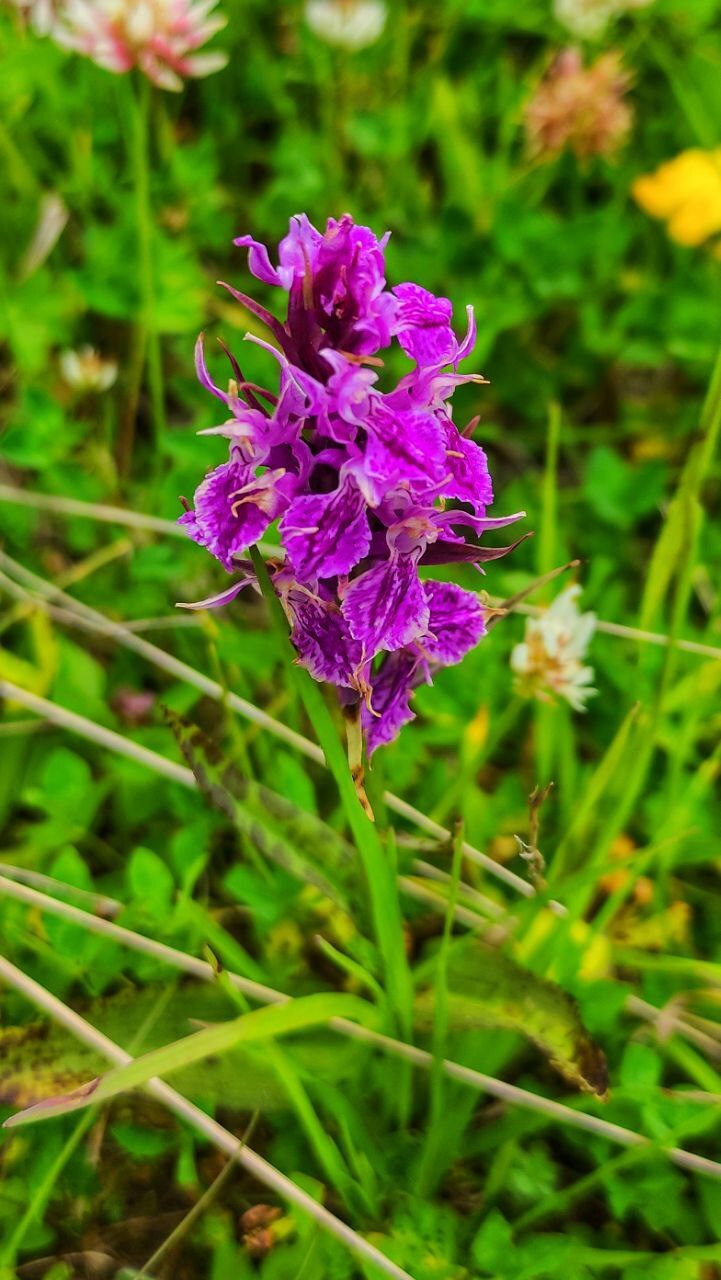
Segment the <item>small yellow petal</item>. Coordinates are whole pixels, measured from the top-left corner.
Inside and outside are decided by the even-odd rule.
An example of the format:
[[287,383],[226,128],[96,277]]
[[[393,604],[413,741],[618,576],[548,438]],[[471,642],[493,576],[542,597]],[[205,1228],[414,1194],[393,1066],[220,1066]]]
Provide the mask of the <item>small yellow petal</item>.
[[690,148],[660,166],[655,173],[641,176],[632,184],[631,192],[638,204],[650,215],[667,220],[668,235],[678,243],[691,247],[699,246],[721,228],[721,149],[706,151],[696,148]]
[[686,201],[671,217],[668,224],[669,235],[680,244],[691,246],[699,246],[714,233],[721,230],[721,188],[717,200],[695,199]]

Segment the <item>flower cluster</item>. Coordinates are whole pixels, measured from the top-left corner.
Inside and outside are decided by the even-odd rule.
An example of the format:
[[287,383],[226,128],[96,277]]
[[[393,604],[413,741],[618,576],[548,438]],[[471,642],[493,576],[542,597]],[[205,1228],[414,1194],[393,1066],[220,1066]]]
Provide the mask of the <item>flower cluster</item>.
[[639,177],[633,185],[632,192],[638,204],[650,215],[666,221],[669,236],[682,245],[693,247],[701,245],[713,235],[721,232],[721,150],[709,151],[693,148],[688,149],[661,165],[655,173]]
[[525,116],[526,131],[531,153],[536,156],[556,155],[568,146],[581,159],[596,155],[612,155],[626,139],[632,123],[632,111],[624,99],[629,83],[628,77],[621,67],[619,57],[614,51],[604,54],[588,67],[584,67],[581,55],[577,49],[568,48],[559,54],[527,105]]
[[66,350],[60,354],[60,367],[63,378],[69,387],[81,393],[101,393],[113,386],[117,378],[118,366],[114,359],[104,359],[92,346],[86,345],[78,350]]
[[369,46],[379,38],[385,26],[387,15],[386,5],[380,0],[307,0],[305,7],[305,19],[312,32],[326,43],[356,51]]
[[647,6],[652,0],[554,0],[554,15],[559,23],[567,28],[574,36],[585,39],[593,39],[600,36],[611,20],[629,11]]
[[[255,579],[243,553],[278,519],[284,556],[271,565],[273,583],[287,615],[299,659],[315,679],[336,684],[344,704],[359,707],[370,751],[391,740],[412,716],[408,700],[414,686],[430,680],[434,668],[458,662],[484,633],[484,611],[477,596],[452,583],[420,580],[419,567],[447,563],[481,564],[510,550],[482,548],[476,535],[519,519],[523,513],[494,519],[486,514],[494,495],[484,451],[454,425],[448,402],[457,384],[484,379],[458,372],[458,364],[471,352],[476,334],[470,307],[466,337],[459,342],[451,326],[452,303],[411,282],[387,289],[383,240],[348,216],[329,220],[324,234],[300,214],[280,244],[278,266],[273,265],[266,246],[245,235],[234,243],[247,248],[250,271],[261,281],[287,294],[287,318],[284,324],[250,298],[227,285],[231,294],[267,325],[277,345],[262,343],[279,363],[278,394],[247,384],[234,357],[228,352],[234,375],[227,392],[211,382],[200,338],[196,352],[199,380],[229,409],[229,419],[209,432],[229,439],[229,459],[206,476],[180,523],[230,571],[240,567],[244,577],[202,606],[225,603]],[[378,389],[379,352],[395,338],[414,365],[390,392]]]
[[591,683],[594,677],[593,669],[582,664],[596,625],[596,617],[592,612],[580,613],[577,602],[581,591],[580,585],[574,584],[561,593],[540,616],[527,621],[524,641],[512,650],[511,665],[516,674],[518,691],[550,702],[554,695],[565,699],[575,710],[584,711],[586,700],[596,692]]
[[226,55],[218,52],[204,53],[197,52],[225,23],[225,18],[211,13],[218,0],[18,0],[38,30],[51,36],[59,44],[87,56],[99,65],[115,73],[125,73],[136,67],[159,87],[179,92],[186,77],[202,77],[222,68],[227,62]]
[[59,0],[14,0],[15,7],[40,35],[47,35],[52,33],[55,28],[58,16],[58,6]]

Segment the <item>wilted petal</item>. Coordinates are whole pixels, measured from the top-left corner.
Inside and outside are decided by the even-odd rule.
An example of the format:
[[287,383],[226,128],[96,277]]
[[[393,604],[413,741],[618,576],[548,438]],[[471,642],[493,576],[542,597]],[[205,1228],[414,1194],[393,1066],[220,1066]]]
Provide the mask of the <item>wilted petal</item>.
[[313,577],[329,578],[349,573],[367,553],[371,537],[364,498],[356,485],[351,480],[347,480],[331,493],[297,497],[291,504],[279,528],[290,560],[299,578],[306,581]]
[[460,662],[467,652],[476,645],[485,632],[485,614],[477,596],[452,583],[429,581],[423,585],[430,612],[427,634],[419,642],[424,654],[433,662],[450,665]]
[[435,543],[428,545],[421,556],[420,563],[424,565],[433,565],[463,563],[475,564],[478,568],[483,563],[502,558],[513,551],[524,541],[533,535],[530,531],[508,546],[499,548],[486,547],[461,541],[449,541],[440,537]]
[[418,576],[414,557],[393,555],[388,560],[372,567],[349,584],[343,600],[342,609],[353,636],[363,644],[366,656],[371,657],[381,650],[394,651],[412,642],[427,630],[429,610]]

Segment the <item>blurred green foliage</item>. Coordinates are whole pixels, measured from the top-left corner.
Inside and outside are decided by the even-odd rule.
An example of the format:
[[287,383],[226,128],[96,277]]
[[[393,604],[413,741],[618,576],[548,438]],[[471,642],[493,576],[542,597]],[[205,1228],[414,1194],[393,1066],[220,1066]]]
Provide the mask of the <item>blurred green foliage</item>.
[[[603,1115],[660,1141],[718,1154],[720,676],[718,461],[694,471],[704,397],[721,335],[720,261],[711,248],[681,248],[633,202],[632,182],[684,148],[719,146],[721,45],[719,0],[660,0],[614,21],[583,56],[618,47],[632,79],[633,132],[615,159],[529,158],[523,109],[559,49],[571,41],[545,0],[396,0],[380,40],[357,54],[323,45],[304,24],[301,4],[223,0],[228,69],[175,95],[153,94],[150,121],[153,323],[161,345],[166,427],[158,432],[147,377],[137,387],[137,328],[143,297],[131,152],[135,86],[23,29],[11,5],[0,13],[0,482],[173,518],[224,446],[194,433],[216,422],[216,409],[194,379],[191,347],[200,328],[237,348],[254,321],[215,286],[219,277],[245,288],[246,264],[231,238],[245,232],[275,243],[299,209],[319,223],[345,210],[391,236],[389,277],[416,280],[478,314],[477,366],[491,381],[458,391],[458,422],[482,415],[474,437],[488,449],[499,513],[523,508],[539,536],[490,569],[483,585],[504,599],[552,566],[580,557],[585,606],[609,622],[683,636],[711,648],[695,655],[600,632],[590,651],[599,693],[585,714],[520,700],[507,662],[523,620],[504,618],[472,655],[416,696],[417,719],[373,767],[374,793],[387,786],[445,825],[462,816],[468,840],[525,876],[515,836],[529,839],[528,794],[536,783],[557,783],[542,811],[539,842],[553,895],[570,909],[563,920],[464,862],[463,878],[513,915],[506,950],[530,972],[563,985],[610,1062],[611,1100]],[[243,1089],[213,1082],[202,1101],[242,1133],[260,1062],[267,1104],[254,1143],[278,1166],[375,1240],[417,1280],[538,1280],[616,1274],[627,1280],[711,1280],[721,1273],[720,1184],[683,1173],[657,1153],[624,1152],[604,1140],[446,1084],[439,1118],[427,1077],[416,1072],[404,1121],[404,1076],[398,1062],[328,1034],[253,1062]],[[356,867],[352,913],[331,903],[190,790],[78,737],[41,725],[10,701],[0,728],[0,826],[4,862],[122,902],[124,925],[294,994],[382,978]],[[220,1159],[146,1098],[125,1097],[72,1145],[73,1119],[0,1139],[0,1249],[6,1249],[29,1202],[37,1207],[6,1265],[94,1250],[119,1268],[141,1265],[220,1170]],[[173,606],[219,589],[222,571],[188,541],[0,501],[0,537],[6,553],[111,617],[147,626],[148,639],[313,737],[262,604],[242,597],[223,613],[179,618]],[[204,725],[244,773],[341,830],[345,820],[330,778],[260,730],[105,636],[89,635],[13,598],[0,578],[0,675],[169,758],[180,759],[160,703]],[[239,1171],[161,1273],[218,1280],[342,1280],[363,1274],[338,1244],[284,1209],[259,1257],[240,1216],[267,1195]],[[128,999],[137,1031],[168,968],[68,923],[0,898],[1,950],[51,990],[86,1010]],[[555,1097],[560,1086],[540,1054],[515,1032],[449,1027],[447,1056]],[[119,363],[117,386],[99,396],[77,394],[61,377],[60,354],[88,342]],[[419,984],[436,955],[443,914],[404,898],[407,954]],[[328,1186],[314,1131],[298,1107],[298,1081],[336,1150],[348,1184]],[[696,1039],[637,1020],[628,995],[686,1014]],[[400,823],[399,870],[410,876],[415,853],[450,869],[449,849],[420,842]],[[60,198],[68,219],[46,257],[34,249],[51,198]],[[557,463],[543,485],[552,406],[562,412]],[[27,1002],[4,990],[3,1027],[29,1023]],[[242,351],[247,377],[268,380],[269,357],[249,344]],[[317,934],[358,966],[355,979],[316,944]],[[128,691],[155,698],[141,717],[129,709]],[[430,1181],[419,1178],[430,1136],[437,1156]],[[76,1274],[75,1264],[47,1265],[53,1280]],[[182,1034],[162,1020],[151,1042]],[[117,462],[131,422],[131,463]]]

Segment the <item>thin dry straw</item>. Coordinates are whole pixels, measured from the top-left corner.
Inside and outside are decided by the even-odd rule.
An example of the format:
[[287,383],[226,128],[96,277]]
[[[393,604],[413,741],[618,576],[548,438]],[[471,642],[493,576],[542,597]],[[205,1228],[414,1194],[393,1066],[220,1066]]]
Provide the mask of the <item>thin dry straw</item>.
[[670,1009],[659,1009],[634,994],[629,994],[626,998],[624,1007],[630,1013],[654,1024],[661,1040],[676,1030],[711,1058],[718,1059],[721,1047],[718,1040],[677,1015]]
[[[595,630],[616,637],[642,643],[646,643],[662,647],[668,647],[672,640],[665,634],[652,632],[622,624],[597,619]],[[699,656],[721,660],[721,648],[692,640],[678,639],[673,642],[673,648]],[[541,617],[545,610],[537,606],[520,603],[513,606],[513,611],[533,617]]]
[[39,872],[20,866],[0,862],[0,875],[56,896],[83,904],[95,914],[111,918],[122,910],[123,904],[112,898],[76,887]]
[[46,510],[55,514],[86,518],[172,536],[187,537],[181,527],[169,520],[105,504],[90,503],[71,498],[18,489],[15,486],[0,484],[0,500],[41,510]]
[[[114,622],[33,573],[0,550],[0,564],[38,593],[41,598],[62,600],[77,618],[77,625],[114,639],[169,674],[192,685],[214,700],[221,702],[259,727],[265,729],[315,762],[325,765],[325,759],[319,746],[275,719],[235,693],[224,690],[221,685],[168,653],[131,632],[122,624]],[[466,857],[525,896],[533,897],[536,891],[531,884],[489,857],[465,841],[462,849]],[[439,840],[446,841],[452,839],[449,831],[391,792],[385,792],[384,798],[388,808]],[[566,914],[560,903],[550,903],[550,907],[558,914]]]
[[[60,917],[130,948],[204,980],[215,981],[215,974],[211,965],[166,944],[147,938],[103,918],[97,918],[80,909],[0,876],[0,894]],[[628,1147],[653,1144],[641,1134],[497,1079],[445,1058],[441,1067],[447,1076],[507,1103],[540,1113],[565,1124],[591,1132],[616,1144]],[[402,1058],[419,1067],[430,1071],[434,1060],[429,1052],[381,1034],[342,1018],[334,1018],[329,1023],[330,1027],[344,1035],[374,1046],[395,1057]],[[721,1179],[721,1164],[702,1156],[676,1147],[660,1148],[678,1167]],[[265,985],[231,972],[226,972],[227,979],[248,997],[264,1004],[286,1003],[293,998]]]
[[[107,504],[86,502],[76,499],[19,489],[14,486],[0,484],[0,502],[4,501],[71,517],[89,518],[98,521],[181,538],[187,540],[184,530],[174,521]],[[283,549],[261,542],[264,554],[283,555]]]
[[[0,484],[0,500],[48,511],[60,515],[77,516],[182,538],[188,537],[175,521],[105,504],[90,503],[75,499],[19,489],[15,486]],[[598,619],[596,625],[598,631],[626,640],[666,647],[672,642],[667,635]],[[721,648],[686,639],[674,640],[674,648],[700,656],[721,659]],[[538,617],[544,610],[519,602],[512,607],[512,611]],[[266,550],[276,555],[282,554],[282,548],[267,546]],[[491,604],[501,604],[500,600],[492,598]]]
[[[217,1147],[231,1156],[261,1183],[310,1216],[321,1226],[343,1243],[355,1255],[371,1263],[396,1280],[414,1280],[409,1274],[390,1260],[374,1246],[328,1210],[235,1136],[160,1079],[154,1078],[145,1087],[147,1091]],[[0,955],[0,977],[69,1031],[78,1039],[116,1065],[122,1066],[132,1061],[131,1055],[6,959]]]
[[107,728],[32,693],[6,680],[0,680],[0,696],[26,707],[45,719],[117,753],[129,757],[173,781],[189,787],[195,787],[195,778],[190,770]]

